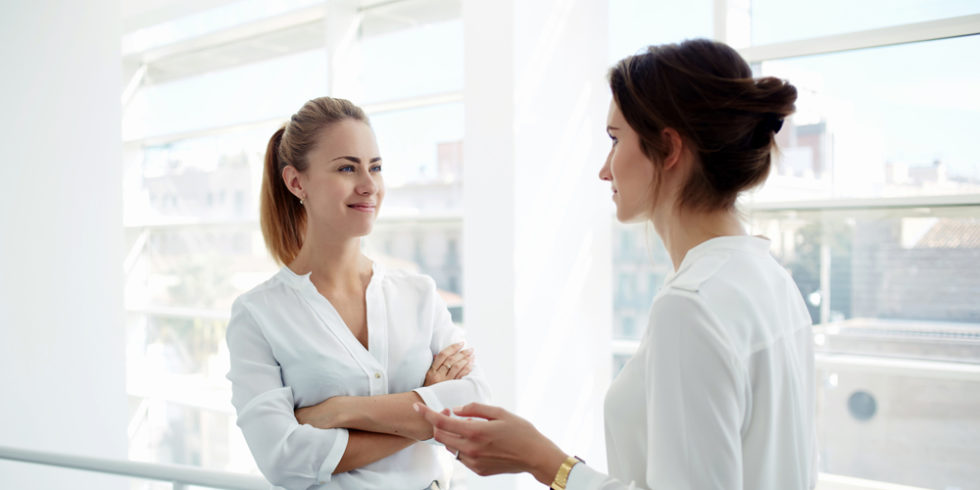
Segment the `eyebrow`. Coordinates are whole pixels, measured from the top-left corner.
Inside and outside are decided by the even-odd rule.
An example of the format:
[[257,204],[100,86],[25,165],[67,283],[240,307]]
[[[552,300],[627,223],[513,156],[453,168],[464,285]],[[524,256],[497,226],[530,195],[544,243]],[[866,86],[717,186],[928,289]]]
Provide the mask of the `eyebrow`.
[[[341,159],[350,161],[354,163],[361,164],[362,162],[360,158],[352,156],[340,156],[330,161],[342,160]],[[371,159],[368,163],[375,163],[381,161],[381,157],[378,156]]]

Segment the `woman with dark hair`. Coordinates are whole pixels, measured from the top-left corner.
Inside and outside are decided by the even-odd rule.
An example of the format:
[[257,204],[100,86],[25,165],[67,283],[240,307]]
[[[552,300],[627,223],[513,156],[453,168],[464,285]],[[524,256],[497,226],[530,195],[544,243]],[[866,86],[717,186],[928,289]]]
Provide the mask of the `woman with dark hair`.
[[385,194],[381,159],[375,137],[363,110],[346,100],[324,97],[308,101],[270,140],[266,154],[260,210],[263,235],[271,254],[283,267],[273,277],[239,297],[233,305],[227,335],[231,367],[229,373],[239,425],[260,470],[271,483],[291,489],[429,489],[448,488],[447,458],[433,444],[415,444],[432,437],[431,425],[409,409],[417,401],[435,409],[488,399],[488,387],[473,362],[472,349],[463,349],[463,331],[454,325],[431,277],[386,269],[360,253],[360,238],[370,233]]
[[528,422],[500,408],[475,403],[441,413],[419,405],[414,406],[434,425],[434,437],[479,475],[526,472],[555,489],[716,489],[785,490],[815,487],[814,380],[811,321],[797,286],[770,254],[768,239],[747,235],[734,208],[739,193],[763,182],[769,172],[775,134],[794,109],[797,90],[785,81],[770,77],[754,79],[747,63],[730,46],[707,40],[691,40],[683,43],[650,47],[646,52],[621,60],[609,73],[612,94],[607,129],[613,145],[598,177],[610,183],[619,221],[650,221],[663,242],[675,268],[653,301],[648,325],[637,351],[617,375],[605,397],[605,424],[609,475],[604,475],[562,451]]

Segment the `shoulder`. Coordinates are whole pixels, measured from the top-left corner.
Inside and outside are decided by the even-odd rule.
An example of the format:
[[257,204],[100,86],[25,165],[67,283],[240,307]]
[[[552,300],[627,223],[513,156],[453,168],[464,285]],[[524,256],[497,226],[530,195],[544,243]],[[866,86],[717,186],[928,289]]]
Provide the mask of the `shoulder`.
[[289,286],[279,278],[281,273],[277,273],[254,287],[238,296],[232,306],[232,315],[239,311],[251,309],[268,305],[274,305],[281,301]]
[[649,329],[655,334],[662,333],[666,330],[687,329],[714,330],[718,327],[718,322],[712,309],[701,295],[693,292],[678,288],[671,288],[661,292],[654,300],[650,312],[650,322]]
[[655,299],[651,311],[646,334],[640,344],[650,353],[648,357],[651,362],[677,367],[697,365],[702,372],[709,365],[717,367],[713,372],[725,371],[734,373],[739,371],[740,357],[737,344],[723,322],[705,299],[695,292],[686,291],[678,288],[665,291]]
[[243,334],[242,330],[262,330],[262,325],[276,321],[284,313],[294,313],[304,308],[299,299],[299,295],[295,294],[295,287],[289,283],[280,271],[254,287],[238,296],[232,304],[227,330],[228,338],[236,334]]
[[401,269],[388,269],[379,265],[375,268],[376,272],[381,274],[381,282],[384,286],[386,290],[402,293],[413,293],[421,295],[435,294],[436,290],[436,285],[434,280],[430,276],[417,272]]
[[663,307],[657,312],[670,311],[659,315],[660,321],[671,321],[669,317],[679,315],[678,308],[686,308],[688,321],[696,321],[713,331],[713,336],[727,344],[742,359],[771,344],[787,332],[808,323],[808,314],[801,302],[797,288],[788,274],[770,254],[754,250],[731,248],[719,248],[700,255],[677,274],[662,291]]
[[736,270],[743,268],[737,264],[741,259],[737,251],[720,249],[701,254],[694,260],[683,264],[681,269],[668,282],[655,299],[651,308],[648,330],[652,342],[665,346],[706,348],[737,358],[738,343],[729,330],[726,308],[722,307],[719,297],[728,297],[741,288],[737,280],[731,280],[741,274]]

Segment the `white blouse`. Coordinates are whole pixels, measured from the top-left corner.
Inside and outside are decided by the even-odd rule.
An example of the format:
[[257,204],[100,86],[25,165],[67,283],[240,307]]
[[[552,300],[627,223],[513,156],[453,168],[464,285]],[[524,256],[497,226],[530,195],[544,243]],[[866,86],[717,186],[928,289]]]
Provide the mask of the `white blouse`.
[[228,376],[233,388],[232,402],[238,413],[237,422],[262,473],[273,484],[290,489],[424,489],[436,480],[445,488],[450,478],[451,454],[432,444],[418,443],[381,460],[348,472],[332,475],[349,442],[347,429],[321,429],[296,422],[293,409],[317,404],[332,396],[368,396],[414,391],[434,410],[489,400],[489,391],[478,365],[466,377],[421,388],[434,355],[450,344],[463,340],[463,331],[454,325],[431,277],[399,271],[387,271],[376,262],[366,293],[368,350],[357,340],[328,300],[319,293],[307,274],[298,276],[285,266],[270,279],[239,297],[234,304],[227,334],[231,365]]
[[609,477],[583,464],[574,466],[570,475],[567,490],[658,489],[790,490],[814,488],[816,475],[815,405],[811,319],[793,280],[768,252],[769,241],[758,237],[739,236],[714,238],[691,249],[653,301],[649,324],[636,354],[628,361],[610,387],[605,400],[605,421]]

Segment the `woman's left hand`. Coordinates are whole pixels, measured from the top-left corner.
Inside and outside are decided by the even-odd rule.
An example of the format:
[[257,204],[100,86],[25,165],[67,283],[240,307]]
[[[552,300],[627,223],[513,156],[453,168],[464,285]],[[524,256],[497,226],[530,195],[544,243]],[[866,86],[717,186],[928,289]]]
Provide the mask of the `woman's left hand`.
[[433,436],[470,469],[482,476],[506,473],[530,472],[541,484],[550,485],[567,455],[551,441],[544,436],[528,421],[501,408],[477,403],[472,403],[453,411],[459,417],[475,417],[479,419],[461,419],[451,417],[448,408],[441,413],[432,410],[423,404],[418,403],[413,406],[433,427]]
[[473,348],[463,349],[463,342],[459,342],[446,347],[434,357],[429,369],[427,370],[423,386],[430,386],[440,382],[459,379],[469,374],[472,370],[474,362]]

